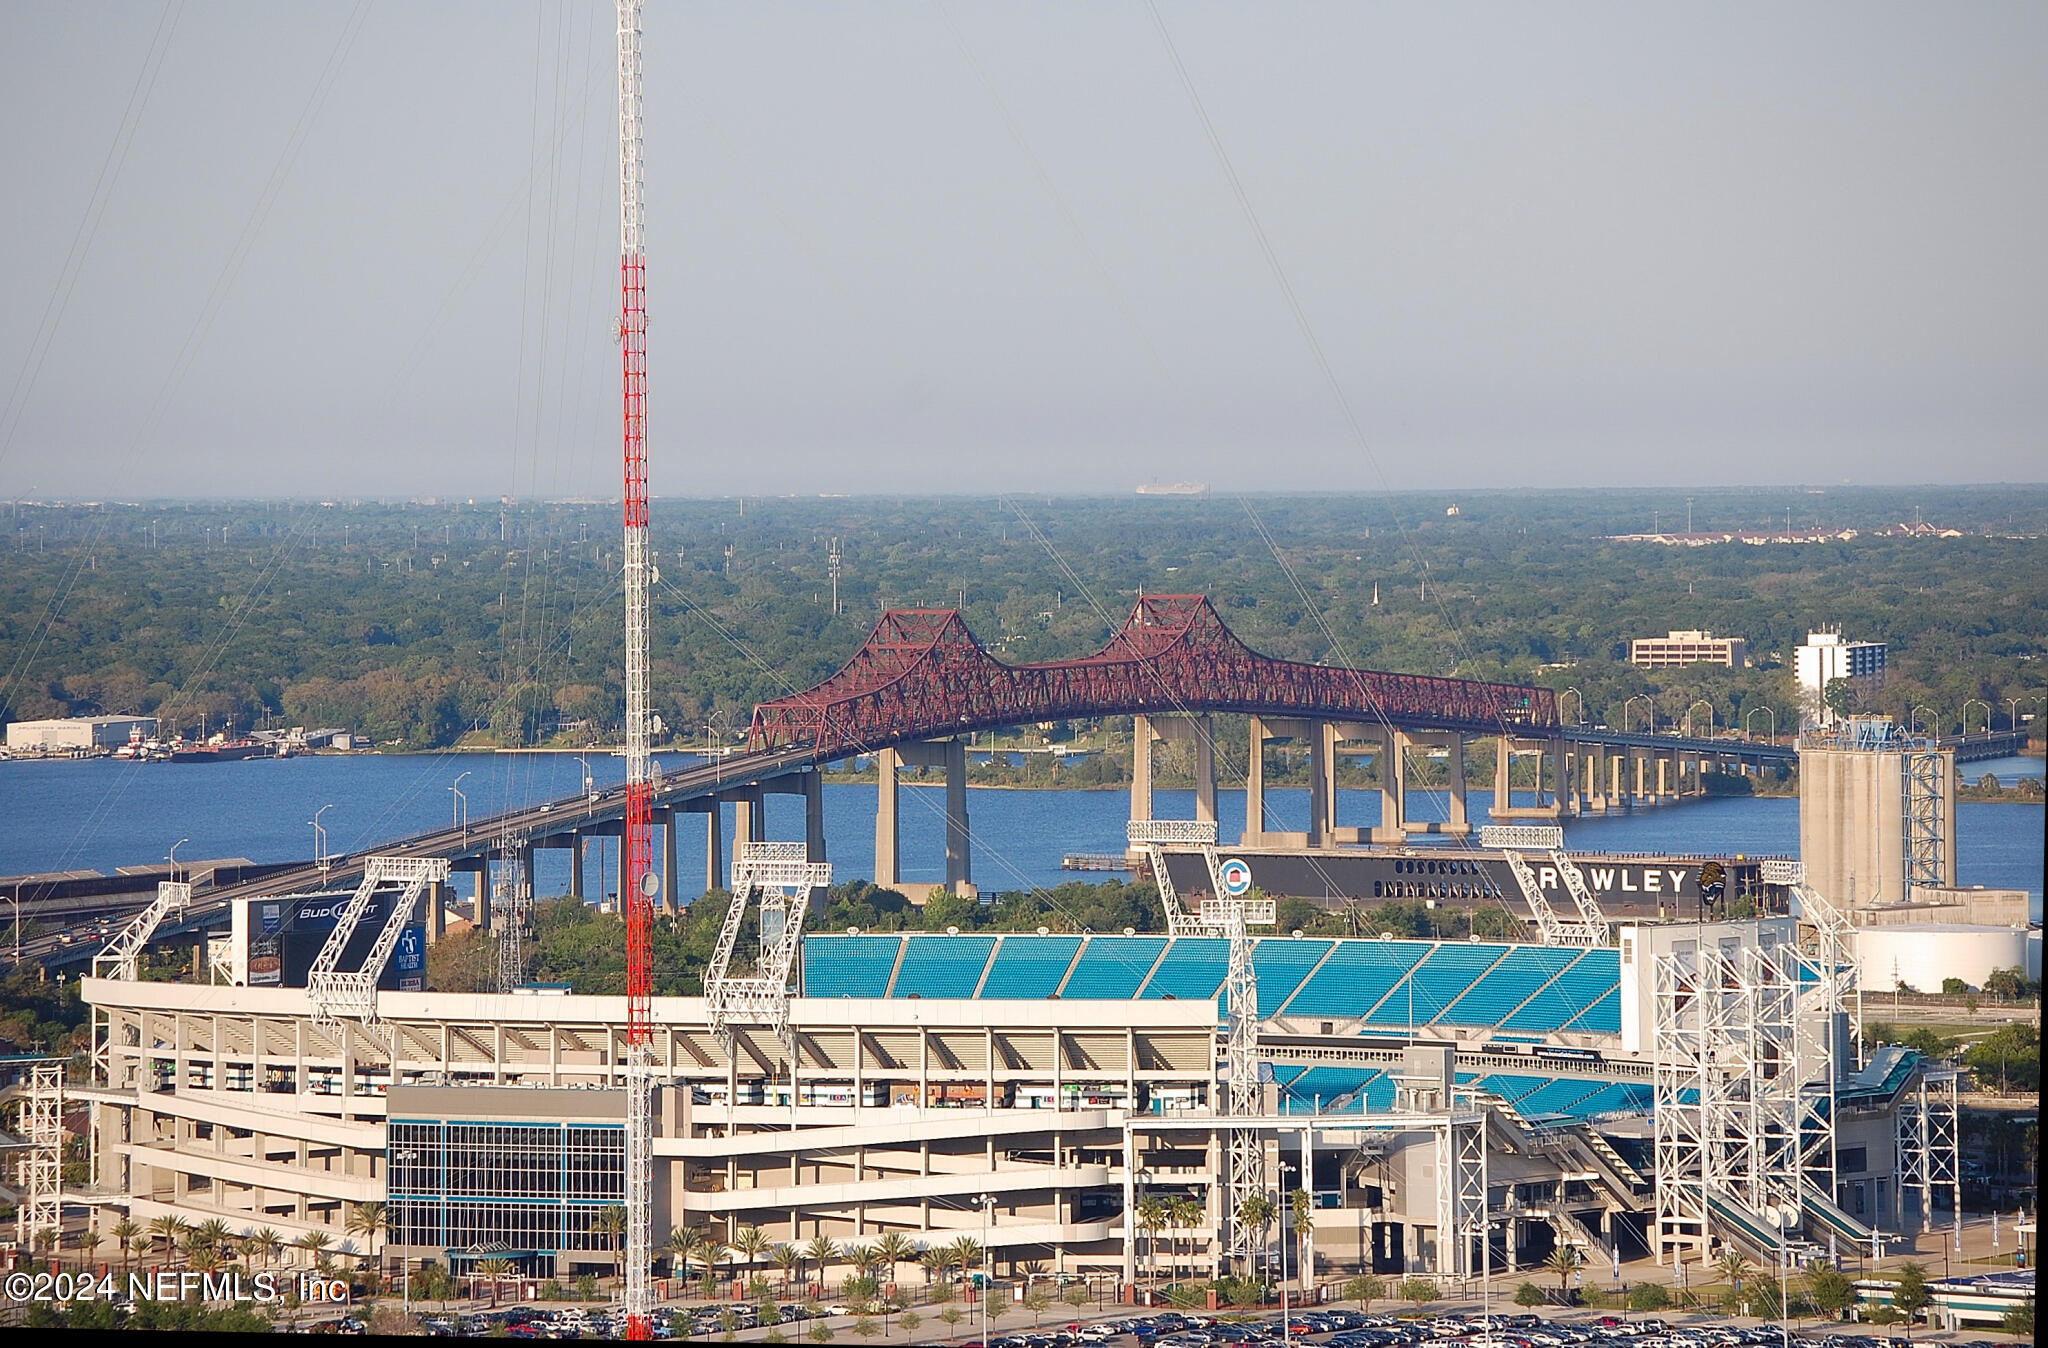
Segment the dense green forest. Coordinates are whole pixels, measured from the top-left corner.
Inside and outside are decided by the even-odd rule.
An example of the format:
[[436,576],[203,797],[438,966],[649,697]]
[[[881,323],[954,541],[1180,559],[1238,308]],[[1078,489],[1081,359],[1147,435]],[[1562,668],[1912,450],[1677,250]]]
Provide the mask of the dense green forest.
[[[1788,653],[1812,626],[1891,643],[1891,683],[1875,709],[1903,716],[1924,705],[1952,732],[1964,717],[2043,710],[2041,660],[2048,643],[2048,487],[1869,489],[1829,487],[1655,493],[1625,490],[1238,497],[785,498],[657,501],[653,668],[657,710],[674,736],[743,734],[751,704],[816,682],[854,650],[885,606],[956,606],[999,658],[1028,662],[1093,649],[1142,592],[1204,592],[1251,645],[1278,656],[1397,670],[1544,681],[1563,690],[1566,717],[1616,725],[1654,713],[1666,725],[1705,698],[1718,725],[1797,724]],[[622,709],[617,505],[598,503],[270,501],[7,506],[0,518],[0,719],[106,712],[153,712],[187,733],[205,724],[338,726],[399,747],[609,738]],[[1643,672],[1625,663],[1629,637],[1699,627],[1748,639],[1755,668]],[[1689,511],[1696,530],[1822,525],[1862,531],[1850,541],[1676,548],[1608,536],[1677,525]],[[1917,518],[1963,531],[1959,538],[1879,536],[1876,530]],[[840,612],[833,612],[828,560],[837,540]]]

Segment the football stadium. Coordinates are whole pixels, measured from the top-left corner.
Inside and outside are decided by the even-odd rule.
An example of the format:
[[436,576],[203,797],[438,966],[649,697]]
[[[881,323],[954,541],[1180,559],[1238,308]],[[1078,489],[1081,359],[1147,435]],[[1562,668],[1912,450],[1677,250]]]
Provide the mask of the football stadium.
[[[787,1242],[901,1235],[929,1247],[969,1234],[984,1242],[998,1275],[1026,1269],[1131,1284],[1148,1236],[1138,1215],[1146,1199],[1181,1199],[1174,1257],[1195,1276],[1226,1270],[1263,1244],[1238,1216],[1248,1195],[1311,1195],[1313,1269],[1474,1277],[1528,1267],[1565,1243],[1591,1256],[1706,1262],[1730,1246],[1767,1265],[1838,1250],[1874,1251],[1956,1201],[1955,1073],[1904,1049],[1860,1047],[1853,973],[1821,917],[1629,925],[1587,944],[1234,934],[801,932],[802,908],[739,878],[723,958],[757,931],[757,974],[707,982],[710,996],[653,999],[654,1231],[760,1229]],[[351,1007],[326,986],[294,986],[255,986],[229,963],[210,984],[137,981],[112,967],[86,984],[96,1020],[94,1081],[64,1088],[91,1111],[90,1199],[144,1224],[165,1216],[351,1242],[346,1213],[364,1201],[389,1205],[377,1253],[456,1268],[500,1258],[535,1276],[612,1272],[618,1243],[602,1216],[624,1201],[626,1000],[541,987],[474,995],[384,987]]]

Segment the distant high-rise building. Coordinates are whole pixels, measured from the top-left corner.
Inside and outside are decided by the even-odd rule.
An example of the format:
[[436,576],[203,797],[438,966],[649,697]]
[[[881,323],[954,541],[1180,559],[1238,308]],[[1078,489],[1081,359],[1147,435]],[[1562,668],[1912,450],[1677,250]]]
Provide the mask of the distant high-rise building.
[[1630,662],[1639,667],[1658,668],[1708,663],[1743,669],[1747,665],[1746,642],[1743,638],[1716,637],[1709,631],[1689,631],[1671,630],[1664,638],[1638,638],[1631,641]]
[[1882,642],[1845,641],[1839,631],[1810,631],[1806,642],[1794,650],[1794,674],[1807,700],[1809,713],[1819,724],[1833,724],[1838,714],[1826,704],[1828,685],[1839,679],[1849,680],[1856,706],[1868,707],[1884,686],[1888,647]]

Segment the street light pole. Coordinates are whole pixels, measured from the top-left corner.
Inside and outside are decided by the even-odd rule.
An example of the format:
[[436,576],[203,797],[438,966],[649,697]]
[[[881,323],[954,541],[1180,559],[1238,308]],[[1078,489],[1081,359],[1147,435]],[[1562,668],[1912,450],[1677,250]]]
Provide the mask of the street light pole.
[[460,788],[460,782],[473,773],[466,769],[449,788],[452,794],[453,817],[451,823],[461,828],[462,841],[466,843],[466,797]]
[[1286,1277],[1286,1257],[1291,1220],[1288,1210],[1290,1196],[1275,1190],[1274,1195],[1276,1208],[1280,1213],[1280,1232],[1278,1275],[1282,1316],[1282,1341],[1286,1348],[1292,1348],[1291,1329],[1291,1318]]
[[988,1302],[992,1293],[991,1260],[988,1237],[995,1197],[985,1193],[978,1196],[977,1202],[982,1211],[982,1249],[983,1261],[982,1284],[980,1288],[982,1348],[988,1348]]
[[314,830],[315,852],[315,864],[324,875],[330,867],[325,845],[326,832],[320,822],[321,817],[327,809],[333,808],[333,803],[323,804],[309,822]]
[[167,860],[169,864],[170,880],[175,884],[177,877],[176,860],[175,855],[177,848],[190,841],[190,838],[181,838],[171,846]]
[[[410,1313],[409,1288],[410,1262],[408,1258],[401,1254],[402,1307],[405,1318],[409,1321]],[[394,1153],[392,1159],[409,1162],[417,1158],[418,1152],[412,1149],[405,1149]]]

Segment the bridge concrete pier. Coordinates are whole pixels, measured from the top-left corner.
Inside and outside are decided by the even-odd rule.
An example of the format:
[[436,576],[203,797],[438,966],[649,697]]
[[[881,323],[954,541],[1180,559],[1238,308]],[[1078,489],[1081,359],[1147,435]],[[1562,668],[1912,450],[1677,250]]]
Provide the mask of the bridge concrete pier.
[[[1560,736],[1534,740],[1519,740],[1509,736],[1497,738],[1495,797],[1491,815],[1494,820],[1524,819],[1558,820],[1563,814],[1565,801],[1572,788],[1566,757],[1566,741]],[[1518,754],[1534,755],[1536,759],[1534,790],[1536,803],[1522,807],[1511,803],[1510,776],[1513,758]],[[1546,759],[1548,763],[1548,797],[1546,801]]]
[[655,818],[662,830],[662,851],[659,865],[660,877],[659,912],[673,918],[678,910],[677,870],[678,866],[678,845],[675,809],[665,808],[655,812]]
[[[1374,831],[1373,842],[1398,843],[1413,835],[1431,834],[1466,838],[1471,832],[1465,776],[1465,736],[1457,732],[1398,732],[1394,734],[1394,750],[1386,760],[1396,768],[1394,786],[1390,791],[1387,766],[1381,768],[1382,828]],[[1405,811],[1407,752],[1415,748],[1441,748],[1447,750],[1449,817],[1446,821],[1418,821],[1409,819]],[[1398,833],[1386,826],[1391,817]]]
[[1264,754],[1266,742],[1275,739],[1306,738],[1312,723],[1294,719],[1270,719],[1254,715],[1249,718],[1246,823],[1239,843],[1241,847],[1308,848],[1311,836],[1306,832],[1280,831],[1266,829]]
[[437,944],[445,935],[445,922],[448,897],[448,887],[445,881],[435,880],[428,883],[423,900],[426,909],[425,916],[426,939],[430,945]]
[[1143,714],[1133,716],[1133,762],[1130,818],[1135,822],[1154,818],[1152,743],[1156,742],[1188,742],[1194,744],[1195,819],[1212,822],[1217,818],[1217,797],[1212,720],[1208,715],[1178,715],[1156,718]]
[[[902,767],[943,767],[945,774],[945,821],[946,889],[960,895],[974,894],[971,867],[971,832],[967,802],[967,742],[963,737],[946,740],[908,743],[878,751],[874,757],[878,767],[875,882],[879,887],[896,888],[921,903],[929,887],[906,886],[901,878],[899,780]],[[822,795],[810,830],[816,841],[817,859],[823,860]]]

